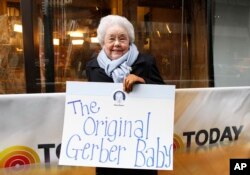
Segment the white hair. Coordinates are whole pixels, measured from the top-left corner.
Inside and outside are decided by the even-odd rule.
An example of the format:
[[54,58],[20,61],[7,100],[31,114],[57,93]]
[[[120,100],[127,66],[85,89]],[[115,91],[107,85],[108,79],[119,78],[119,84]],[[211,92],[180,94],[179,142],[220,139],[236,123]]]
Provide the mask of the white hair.
[[107,28],[114,25],[117,25],[124,28],[127,32],[129,37],[129,42],[132,43],[134,42],[135,38],[134,32],[134,28],[132,24],[128,20],[128,19],[122,16],[116,15],[108,15],[106,16],[101,18],[99,25],[97,29],[97,37],[101,46],[105,45],[104,44],[104,39],[106,32]]

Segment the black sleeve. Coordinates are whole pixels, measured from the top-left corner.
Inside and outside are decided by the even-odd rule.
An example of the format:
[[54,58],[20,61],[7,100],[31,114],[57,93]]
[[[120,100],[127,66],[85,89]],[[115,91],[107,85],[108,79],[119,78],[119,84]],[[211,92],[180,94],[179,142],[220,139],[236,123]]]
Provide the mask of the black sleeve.
[[165,84],[161,76],[156,64],[154,57],[149,57],[149,59],[147,61],[147,68],[145,69],[149,70],[147,72],[147,76],[143,78],[145,79],[146,84]]
[[91,81],[91,76],[92,68],[91,64],[92,66],[93,62],[92,64],[93,60],[91,60],[87,62],[86,65],[86,69],[85,67],[87,79],[89,81]]

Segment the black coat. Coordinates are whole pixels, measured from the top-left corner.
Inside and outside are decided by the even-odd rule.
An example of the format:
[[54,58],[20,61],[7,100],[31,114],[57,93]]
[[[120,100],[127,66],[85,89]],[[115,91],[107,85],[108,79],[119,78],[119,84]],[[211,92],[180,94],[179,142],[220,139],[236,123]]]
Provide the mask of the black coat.
[[[152,56],[146,55],[140,53],[137,59],[131,67],[132,67],[132,71],[129,73],[139,76],[145,80],[146,84],[164,84],[164,83],[156,66],[154,58]],[[93,58],[87,63],[86,68],[86,74],[89,82],[114,82],[112,78],[106,75],[105,71],[99,65],[97,61],[97,58]],[[96,175],[157,175],[157,171],[155,170],[141,170],[131,169],[109,168],[96,168]]]
[[[130,73],[138,76],[144,79],[147,85],[148,84],[164,84],[164,82],[159,72],[154,59],[152,56],[143,54],[140,53],[137,59],[131,67],[132,67],[132,71]],[[97,61],[97,57],[89,61],[86,66],[86,73],[88,80],[88,81],[95,82],[113,82],[113,80],[111,77],[107,76],[104,70],[105,69],[100,68],[100,67]]]

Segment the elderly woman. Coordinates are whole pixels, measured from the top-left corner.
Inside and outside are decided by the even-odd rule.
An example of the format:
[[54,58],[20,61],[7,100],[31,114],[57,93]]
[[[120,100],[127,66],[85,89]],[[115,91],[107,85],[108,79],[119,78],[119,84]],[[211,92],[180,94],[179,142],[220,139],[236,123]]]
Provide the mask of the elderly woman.
[[[154,84],[164,84],[162,79],[156,66],[154,58],[151,56],[140,53],[134,43],[135,38],[133,25],[124,17],[116,15],[109,15],[102,18],[98,27],[97,32],[97,36],[102,49],[99,53],[96,58],[91,59],[86,66],[86,72],[88,81],[97,82],[106,82],[123,83],[123,87],[124,91],[128,92],[132,91],[133,85],[137,83]],[[156,175],[158,171],[145,170],[123,169],[101,168],[97,168],[97,175]]]
[[109,15],[102,18],[98,27],[97,32],[97,36],[102,49],[96,58],[93,59],[87,63],[86,70],[87,77],[89,81],[100,82],[106,82],[123,83],[124,91],[128,92],[132,91],[133,85],[137,83],[156,84],[164,84],[162,79],[156,66],[155,61],[152,56],[147,55],[140,53],[134,43],[135,38],[133,25],[124,17],[116,15]]

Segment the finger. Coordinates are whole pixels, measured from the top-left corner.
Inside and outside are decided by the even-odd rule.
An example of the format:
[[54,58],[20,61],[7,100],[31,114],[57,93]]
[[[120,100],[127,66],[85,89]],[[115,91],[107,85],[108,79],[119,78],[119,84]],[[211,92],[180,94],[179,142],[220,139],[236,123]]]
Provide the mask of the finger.
[[125,81],[127,82],[124,84],[124,91],[129,92],[131,91],[131,85],[129,81]]
[[130,78],[131,77],[126,77],[125,82],[126,87],[129,87],[130,85],[130,81],[131,83]]
[[123,89],[126,93],[128,90],[128,78],[126,78],[128,77],[124,78],[123,85]]
[[128,92],[131,92],[133,87],[133,82],[131,81],[129,81],[128,86],[127,84],[127,88],[126,86]]
[[123,89],[125,92],[126,82],[126,76],[123,80]]
[[123,89],[125,92],[128,92],[128,86],[127,88],[126,84],[124,84]]

